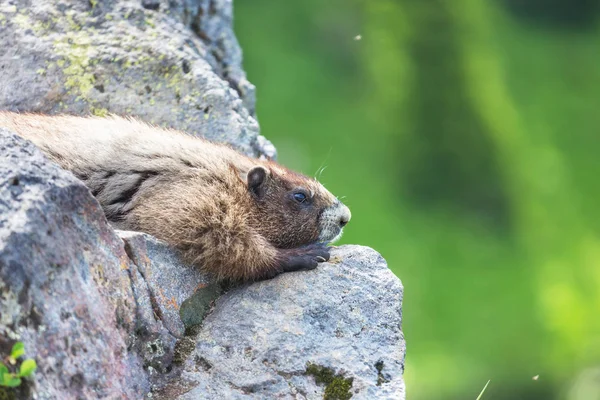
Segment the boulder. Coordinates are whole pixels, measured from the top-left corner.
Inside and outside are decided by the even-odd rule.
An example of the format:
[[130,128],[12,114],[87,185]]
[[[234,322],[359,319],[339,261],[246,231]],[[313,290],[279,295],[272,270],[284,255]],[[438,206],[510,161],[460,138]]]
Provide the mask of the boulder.
[[0,4],[0,75],[0,109],[24,112],[63,113],[82,115],[105,115],[109,113],[138,117],[145,121],[186,131],[230,144],[249,155],[275,157],[275,149],[259,132],[258,124],[254,116],[254,86],[248,82],[241,67],[241,51],[232,30],[232,0],[3,0]]
[[403,289],[401,283],[388,268],[383,258],[372,249],[360,246],[343,246],[332,251],[332,260],[319,266],[317,270],[283,274],[271,280],[243,286],[230,291],[217,300],[213,311],[204,321],[195,340],[196,344],[191,356],[187,358],[181,379],[158,393],[160,398],[199,399],[264,399],[273,398],[318,399],[404,399],[403,369],[405,350],[404,339],[401,329],[402,315],[401,308]]
[[85,186],[70,174],[49,161],[30,143],[5,130],[0,129],[0,249],[0,358],[4,358],[16,340],[25,343],[26,355],[35,359],[39,365],[32,382],[26,381],[19,389],[19,398],[34,395],[41,399],[115,397],[141,398],[150,388],[141,356],[130,350],[135,344],[137,306],[130,276],[137,271],[125,252],[123,243],[108,224],[99,205]]

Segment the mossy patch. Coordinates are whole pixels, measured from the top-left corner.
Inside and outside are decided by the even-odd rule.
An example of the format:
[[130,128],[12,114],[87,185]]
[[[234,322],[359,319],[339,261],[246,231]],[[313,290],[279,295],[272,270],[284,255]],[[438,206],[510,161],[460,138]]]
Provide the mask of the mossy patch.
[[181,319],[187,329],[188,328],[201,324],[204,318],[210,309],[212,302],[220,296],[222,292],[221,286],[214,283],[197,289],[193,295],[182,303],[179,311]]
[[0,400],[15,400],[17,399],[16,395],[16,391],[12,388],[0,387]]
[[192,353],[195,348],[196,342],[190,337],[183,337],[176,342],[174,349],[173,362],[176,364],[183,364],[185,361]]
[[352,388],[353,378],[346,378],[340,374],[336,374],[332,369],[308,362],[305,374],[308,375],[313,376],[317,384],[322,384],[326,385],[323,397],[324,400],[349,400],[352,396],[350,389]]

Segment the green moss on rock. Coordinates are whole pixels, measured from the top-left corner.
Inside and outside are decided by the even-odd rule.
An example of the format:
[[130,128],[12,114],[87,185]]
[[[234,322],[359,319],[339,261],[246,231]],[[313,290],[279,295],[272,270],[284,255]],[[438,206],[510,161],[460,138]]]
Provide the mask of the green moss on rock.
[[195,349],[196,343],[193,338],[187,337],[183,337],[176,342],[174,349],[173,362],[176,364],[183,364],[185,361],[193,351]]
[[186,328],[190,328],[201,324],[211,307],[212,302],[220,296],[222,292],[221,285],[214,283],[202,288],[198,288],[194,294],[190,298],[185,300],[181,305],[180,310],[180,317]]
[[5,387],[0,387],[0,400],[15,400],[16,398],[15,392],[14,389]]
[[335,374],[333,370],[310,362],[307,366],[305,374],[308,375],[313,376],[317,384],[322,384],[326,385],[323,397],[324,400],[349,400],[352,396],[350,389],[352,388],[353,378],[346,378],[340,374]]

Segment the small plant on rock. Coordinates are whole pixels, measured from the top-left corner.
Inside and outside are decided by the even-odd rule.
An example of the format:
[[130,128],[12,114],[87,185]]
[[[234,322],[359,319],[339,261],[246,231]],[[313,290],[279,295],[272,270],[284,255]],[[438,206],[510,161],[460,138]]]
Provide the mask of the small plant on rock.
[[22,381],[21,378],[28,377],[32,375],[37,367],[35,360],[31,359],[25,359],[17,367],[18,358],[25,354],[24,344],[21,342],[16,342],[13,346],[10,355],[5,360],[8,365],[0,363],[0,386],[9,387],[16,387],[20,385]]

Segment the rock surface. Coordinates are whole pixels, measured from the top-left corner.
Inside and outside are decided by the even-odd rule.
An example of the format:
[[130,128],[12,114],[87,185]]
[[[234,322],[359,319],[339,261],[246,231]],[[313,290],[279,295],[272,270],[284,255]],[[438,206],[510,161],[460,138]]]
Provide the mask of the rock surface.
[[115,231],[109,226],[99,205],[85,186],[71,174],[51,162],[33,145],[0,127],[0,261],[0,359],[7,355],[16,340],[24,342],[28,356],[36,359],[39,366],[33,384],[23,386],[17,397],[36,396],[41,399],[115,397],[139,398],[148,393],[153,385],[162,386],[169,380],[177,343],[185,334],[185,322],[191,327],[201,322],[211,303],[220,293],[220,287],[209,283],[201,273],[180,263],[175,252],[157,239],[143,233]]
[[141,358],[128,350],[134,343],[133,333],[136,327],[136,303],[128,275],[134,268],[124,250],[123,244],[108,225],[99,206],[86,187],[71,175],[50,162],[31,144],[0,128],[0,259],[0,353],[4,359],[15,340],[24,341],[27,355],[36,359],[39,367],[34,376],[37,383],[28,387],[38,398],[117,397],[123,394],[130,398],[138,398],[150,389]]
[[[137,232],[117,231],[118,235],[124,240],[126,252],[135,265],[148,286],[149,292],[145,299],[152,310],[161,320],[171,335],[179,338],[184,336],[186,328],[192,327],[202,322],[212,300],[216,299],[221,291],[219,286],[210,282],[208,278],[196,269],[182,267],[176,253],[163,242],[147,234]],[[198,295],[190,298],[197,291]],[[189,308],[191,302],[194,306]]]
[[[366,399],[404,399],[403,369],[405,350],[401,326],[402,285],[389,269],[381,256],[370,248],[359,246],[344,246],[332,251],[332,262],[320,265],[317,270],[283,274],[272,280],[257,283],[232,290],[218,299],[213,312],[204,321],[197,337],[195,350],[186,363],[182,380],[173,385],[181,392],[180,399],[218,398],[237,399],[295,398],[302,399],[341,398]],[[331,383],[315,383],[323,374],[336,376]],[[173,398],[178,391],[171,387],[165,393],[164,398]]]
[[33,145],[0,127],[0,237],[0,354],[7,354],[15,340],[24,341],[28,357],[34,357],[40,366],[32,381],[20,387],[19,397],[56,398],[139,397],[152,393],[154,398],[210,399],[233,398],[295,398],[299,399],[336,398],[404,398],[402,375],[405,350],[401,327],[402,286],[377,252],[361,246],[344,246],[334,250],[331,262],[323,264],[316,270],[284,274],[274,279],[234,288],[221,296],[221,289],[196,271],[180,264],[175,253],[156,238],[141,233],[113,231],[103,216],[101,208],[81,182],[46,159]]
[[36,112],[104,115],[108,113],[136,116],[146,121],[186,131],[231,144],[247,154],[275,157],[275,149],[260,133],[254,115],[254,87],[247,80],[241,66],[241,51],[232,30],[232,1],[227,0],[4,0],[0,2],[0,57],[0,109]]
[[[181,264],[175,252],[158,240],[143,233],[115,231],[108,224],[98,203],[81,182],[46,159],[34,146],[0,127],[0,360],[6,356],[16,341],[25,342],[26,356],[36,359],[39,369],[17,389],[0,389],[0,398],[39,399],[120,398],[244,399],[261,398],[306,399],[403,399],[404,340],[401,329],[402,286],[375,251],[355,245],[336,248],[333,259],[316,270],[286,274],[271,280],[225,290],[195,270]],[[259,133],[254,114],[254,88],[246,79],[241,66],[241,52],[231,28],[232,0],[1,0],[0,9],[0,109],[70,114],[125,114],[232,144],[249,155],[275,157],[275,148]]]

